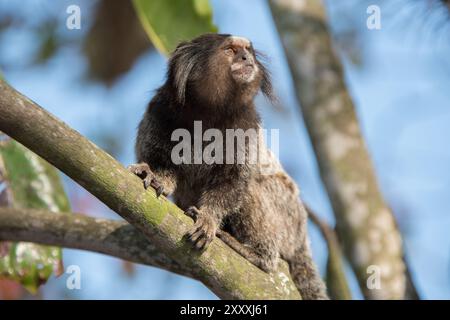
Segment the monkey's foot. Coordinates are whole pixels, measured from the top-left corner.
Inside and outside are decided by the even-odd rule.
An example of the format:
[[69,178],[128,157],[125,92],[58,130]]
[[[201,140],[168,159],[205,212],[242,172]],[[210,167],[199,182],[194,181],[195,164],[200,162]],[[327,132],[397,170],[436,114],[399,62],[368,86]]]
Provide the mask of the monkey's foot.
[[194,206],[190,206],[185,212],[185,214],[192,218],[195,222],[195,223],[191,231],[187,233],[187,239],[193,243],[194,247],[200,250],[206,249],[215,237],[217,229],[217,225],[215,221],[209,216],[204,214],[198,209]]
[[161,183],[156,179],[155,175],[151,170],[147,163],[139,163],[128,166],[128,170],[142,179],[144,184],[144,188],[146,189],[150,186],[155,189],[156,192],[156,196],[159,197],[164,191],[164,189]]

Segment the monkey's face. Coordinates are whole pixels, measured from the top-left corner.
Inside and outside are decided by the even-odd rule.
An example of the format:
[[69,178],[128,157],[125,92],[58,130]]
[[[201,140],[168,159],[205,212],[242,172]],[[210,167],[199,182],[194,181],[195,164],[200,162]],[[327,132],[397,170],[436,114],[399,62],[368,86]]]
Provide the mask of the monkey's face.
[[231,76],[239,84],[244,84],[253,82],[257,77],[259,70],[251,43],[245,38],[233,36],[229,36],[220,48],[224,57],[229,63]]
[[188,42],[181,42],[171,56],[169,64],[168,80],[176,90],[178,100],[182,105],[187,100],[197,103],[201,102],[213,106],[229,104],[235,102],[239,104],[247,103],[253,99],[260,88],[266,96],[272,99],[272,90],[269,73],[261,62],[259,62],[250,41],[245,38],[223,34],[204,34]]

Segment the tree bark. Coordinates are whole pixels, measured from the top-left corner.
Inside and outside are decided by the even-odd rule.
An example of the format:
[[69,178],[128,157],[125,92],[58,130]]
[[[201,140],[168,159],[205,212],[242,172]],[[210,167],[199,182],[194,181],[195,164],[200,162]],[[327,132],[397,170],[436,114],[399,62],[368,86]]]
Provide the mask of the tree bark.
[[307,204],[306,207],[310,219],[318,228],[327,244],[328,251],[328,255],[326,279],[327,290],[331,299],[336,300],[351,300],[352,298],[351,292],[345,272],[342,252],[335,230],[333,229],[314,212]]
[[[403,260],[402,240],[394,218],[379,189],[373,167],[362,136],[354,106],[345,84],[342,67],[333,50],[328,28],[325,10],[320,0],[270,0],[272,13],[282,41],[294,81],[296,92],[317,159],[321,176],[329,196],[335,214],[338,235],[343,244],[344,250],[355,272],[364,296],[369,299],[405,299],[407,281],[405,264]],[[368,288],[369,266],[375,266],[381,273],[381,288]]]
[[23,241],[89,251],[105,254],[133,262],[157,267],[184,276],[193,277],[189,270],[160,252],[140,231],[125,221],[101,219],[89,217],[81,214],[56,215],[50,211],[31,209],[22,209],[7,207],[0,207],[0,241]]
[[0,79],[0,130],[21,143],[45,159],[73,179],[144,234],[161,254],[176,262],[203,283],[221,298],[232,299],[301,299],[290,277],[286,263],[280,264],[280,269],[272,274],[267,274],[243,258],[217,238],[213,241],[206,251],[199,254],[183,237],[193,224],[191,219],[184,215],[180,209],[162,196],[157,198],[153,189],[145,190],[141,180],[130,173],[114,159],[78,133],[12,88]]

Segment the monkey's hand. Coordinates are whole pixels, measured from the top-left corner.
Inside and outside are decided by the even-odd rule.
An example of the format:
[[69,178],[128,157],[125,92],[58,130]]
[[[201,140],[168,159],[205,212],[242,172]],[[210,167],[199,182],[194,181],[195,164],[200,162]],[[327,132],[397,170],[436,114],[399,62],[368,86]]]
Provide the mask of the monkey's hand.
[[156,192],[157,197],[164,193],[164,189],[163,185],[159,182],[155,175],[151,170],[148,164],[143,162],[141,163],[135,164],[128,166],[128,170],[136,175],[142,179],[144,184],[144,188],[146,189],[150,186],[154,188]]
[[190,206],[184,213],[193,219],[195,223],[191,231],[187,232],[187,239],[193,243],[194,247],[200,250],[205,250],[215,237],[217,229],[217,224],[212,216],[206,214],[198,209],[194,206]]

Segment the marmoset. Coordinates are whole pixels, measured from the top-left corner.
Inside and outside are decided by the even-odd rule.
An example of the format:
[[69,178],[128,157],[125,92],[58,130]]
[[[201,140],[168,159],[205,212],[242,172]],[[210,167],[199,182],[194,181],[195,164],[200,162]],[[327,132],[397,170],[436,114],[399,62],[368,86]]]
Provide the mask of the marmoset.
[[[244,146],[236,146],[247,156],[253,144],[258,142],[263,161],[240,161],[219,163],[186,161],[175,164],[172,157],[177,141],[173,141],[172,133],[180,128],[194,135],[194,121],[201,121],[202,130],[214,129],[226,136],[226,130],[260,130],[261,122],[253,101],[260,89],[269,99],[273,97],[269,73],[248,39],[225,34],[204,34],[188,42],[181,42],[170,56],[166,81],[156,92],[139,124],[136,142],[136,155],[138,163],[130,166],[130,171],[142,178],[145,187],[154,187],[157,194],[172,195],[177,205],[194,219],[194,228],[186,235],[196,249],[204,250],[216,235],[258,267],[267,272],[275,271],[280,257],[288,262],[291,275],[303,299],[328,299],[325,286],[312,259],[307,233],[307,213],[299,197],[298,188],[260,138],[255,141],[247,138]],[[233,159],[237,161],[236,150],[227,144],[223,149],[225,154],[234,152]],[[189,160],[196,151],[190,149],[192,153],[182,157]],[[199,148],[205,148],[208,142],[202,141]]]

